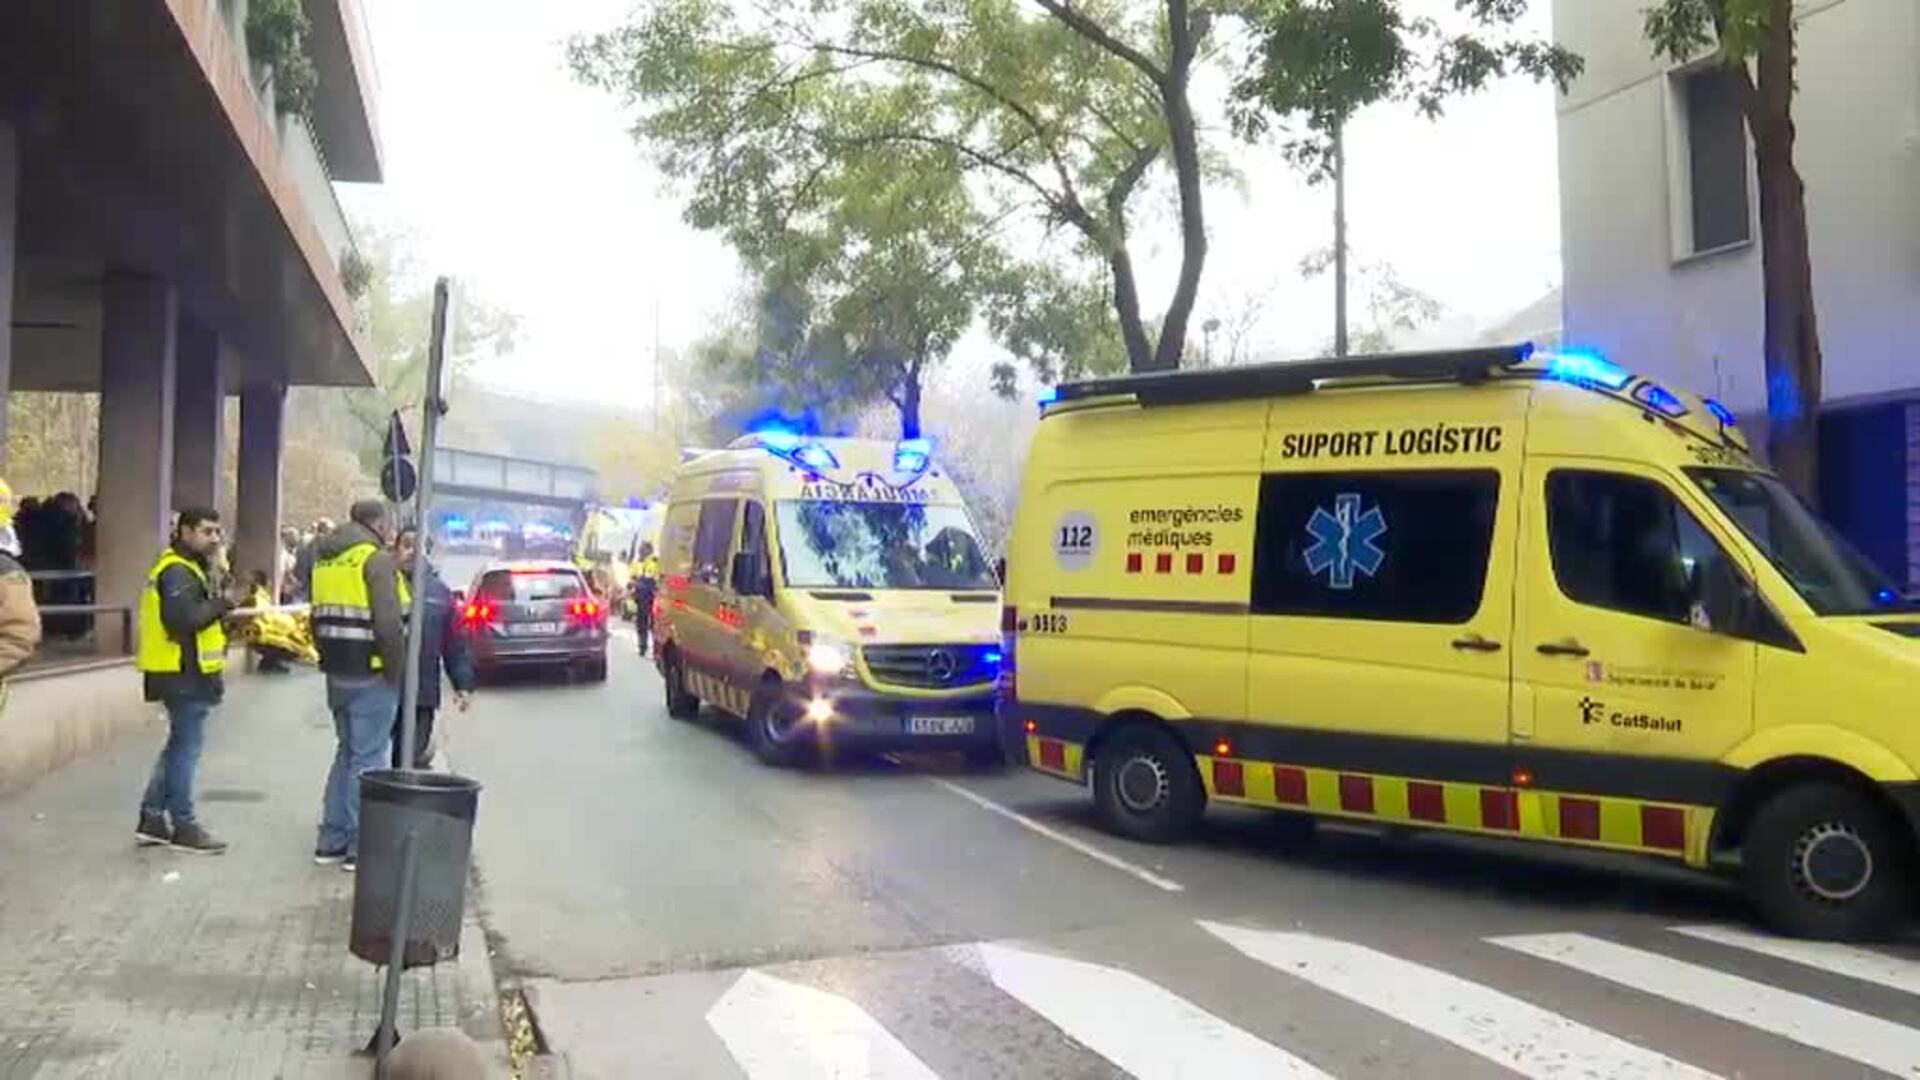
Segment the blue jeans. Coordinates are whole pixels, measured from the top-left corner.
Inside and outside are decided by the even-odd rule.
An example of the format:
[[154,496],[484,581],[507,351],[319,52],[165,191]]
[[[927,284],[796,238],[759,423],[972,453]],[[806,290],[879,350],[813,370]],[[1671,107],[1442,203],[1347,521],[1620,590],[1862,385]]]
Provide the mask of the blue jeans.
[[216,703],[208,699],[191,697],[173,697],[163,701],[169,720],[169,736],[156,761],[141,803],[142,813],[168,813],[174,828],[194,822],[193,784],[204,741],[206,722]]
[[364,683],[340,684],[329,678],[327,688],[328,704],[334,720],[337,744],[324,795],[323,815],[318,835],[317,849],[324,852],[357,852],[358,831],[358,786],[361,773],[387,767],[393,723],[401,691],[380,678]]

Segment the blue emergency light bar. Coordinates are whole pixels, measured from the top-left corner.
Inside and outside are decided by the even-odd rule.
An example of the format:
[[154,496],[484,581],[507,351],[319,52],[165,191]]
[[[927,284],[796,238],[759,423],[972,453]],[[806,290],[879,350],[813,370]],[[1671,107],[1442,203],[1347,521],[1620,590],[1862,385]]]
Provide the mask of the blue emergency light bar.
[[1737,417],[1723,404],[1714,399],[1709,398],[1704,401],[1706,409],[1713,416],[1723,425],[1727,427],[1737,427]]
[[896,472],[906,474],[917,474],[925,471],[930,463],[932,448],[929,440],[922,438],[901,440],[896,449],[894,456],[894,468]]
[[1676,418],[1686,415],[1688,410],[1684,403],[1674,394],[1656,383],[1645,382],[1635,391],[1634,396],[1645,405],[1667,417]]
[[826,447],[817,443],[810,443],[801,446],[791,454],[792,460],[816,472],[824,472],[838,468],[840,463],[833,453]]
[[1622,391],[1633,379],[1633,374],[1593,352],[1569,351],[1556,354],[1549,361],[1547,371],[1550,377],[1573,383],[1596,385],[1612,391]]

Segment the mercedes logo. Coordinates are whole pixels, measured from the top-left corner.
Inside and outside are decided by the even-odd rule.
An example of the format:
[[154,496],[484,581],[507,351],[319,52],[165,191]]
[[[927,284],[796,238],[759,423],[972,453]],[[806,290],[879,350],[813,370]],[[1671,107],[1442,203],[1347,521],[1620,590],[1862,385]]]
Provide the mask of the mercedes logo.
[[958,670],[958,662],[951,652],[944,650],[934,650],[927,657],[926,668],[929,679],[938,684],[946,684],[954,678]]

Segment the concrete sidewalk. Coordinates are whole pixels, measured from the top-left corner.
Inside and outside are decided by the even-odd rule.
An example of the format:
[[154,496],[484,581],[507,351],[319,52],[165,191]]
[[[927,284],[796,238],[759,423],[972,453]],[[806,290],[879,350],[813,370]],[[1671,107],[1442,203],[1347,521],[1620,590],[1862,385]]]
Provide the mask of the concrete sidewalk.
[[[347,953],[353,875],[311,863],[316,818],[334,741],[319,676],[305,672],[283,677],[235,675],[209,731],[199,779],[199,816],[233,848],[222,856],[198,856],[163,848],[136,848],[132,835],[138,799],[165,730],[162,719],[0,801],[0,1078],[107,1077],[188,1078],[347,1077],[371,1075],[371,1060],[352,1057],[374,1030],[381,992],[378,972]],[[470,913],[459,962],[405,975],[401,1031],[456,1025],[481,1041],[504,1076],[507,1055],[484,939]]]

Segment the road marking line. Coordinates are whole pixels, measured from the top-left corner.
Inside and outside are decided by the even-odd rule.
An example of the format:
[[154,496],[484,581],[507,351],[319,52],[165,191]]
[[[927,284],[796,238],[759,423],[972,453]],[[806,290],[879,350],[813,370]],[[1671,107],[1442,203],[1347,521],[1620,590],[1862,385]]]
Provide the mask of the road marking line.
[[1920,1031],[1759,982],[1581,934],[1559,933],[1491,938],[1491,943],[1566,966],[1897,1075],[1910,1075],[1920,1067]]
[[976,947],[993,984],[1044,1017],[1069,1036],[1139,1080],[1164,1078],[1245,1076],[1327,1078],[1319,1069],[1147,980],[1121,969],[988,943]]
[[1920,996],[1920,963],[1869,950],[1841,944],[1788,939],[1728,926],[1700,925],[1669,928],[1677,933],[1731,947],[1750,951],[1857,980],[1873,983]]
[[[922,776],[926,781],[951,792],[984,809],[1002,816],[1037,834],[1052,840],[1108,866],[1122,871],[1165,891],[1184,892],[1184,885],[1116,856],[978,794],[962,786],[934,776]],[[898,765],[899,759],[891,758]]]
[[1304,933],[1256,930],[1202,920],[1198,925],[1250,958],[1451,1043],[1526,1076],[1542,1078],[1573,1077],[1654,1077],[1711,1080],[1715,1075],[1486,986],[1363,946]]
[[936,1074],[859,1006],[838,995],[749,970],[711,1008],[705,1018],[749,1080],[812,1080],[821,1076],[850,1080],[939,1080]]

